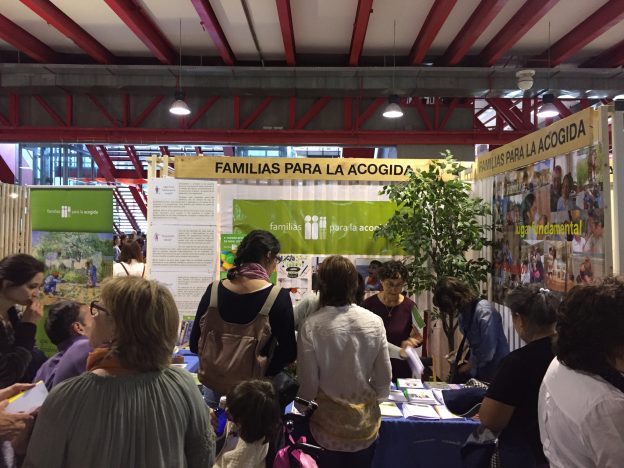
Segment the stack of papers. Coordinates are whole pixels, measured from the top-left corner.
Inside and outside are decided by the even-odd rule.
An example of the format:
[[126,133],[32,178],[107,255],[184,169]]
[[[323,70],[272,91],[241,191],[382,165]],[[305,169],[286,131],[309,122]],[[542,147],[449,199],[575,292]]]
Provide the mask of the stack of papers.
[[438,414],[433,406],[425,404],[408,404],[403,404],[403,416],[406,418],[440,419],[440,415]]
[[406,389],[405,391],[410,403],[424,404],[433,405],[438,404],[438,402],[433,394],[432,390],[424,389]]
[[382,417],[399,417],[399,418],[403,416],[403,414],[396,404],[392,402],[383,402],[379,404]]
[[445,390],[446,389],[460,389],[462,385],[456,384],[450,384],[445,382],[441,382],[439,381],[437,382],[425,382],[425,384],[426,388],[435,389]]
[[434,407],[436,411],[439,415],[441,420],[442,419],[463,419],[463,418],[452,413],[448,410],[446,406],[442,405],[436,405]]
[[35,409],[39,408],[43,403],[48,395],[48,391],[43,381],[39,381],[34,387],[24,392],[22,392],[9,399],[9,403],[5,409],[5,412],[10,413],[30,412]]
[[425,389],[423,388],[425,388],[421,379],[416,379],[412,378],[404,379],[399,378],[398,380],[397,378],[397,384],[399,388]]
[[408,401],[403,391],[399,390],[391,390],[389,395],[388,400],[400,403],[404,403]]

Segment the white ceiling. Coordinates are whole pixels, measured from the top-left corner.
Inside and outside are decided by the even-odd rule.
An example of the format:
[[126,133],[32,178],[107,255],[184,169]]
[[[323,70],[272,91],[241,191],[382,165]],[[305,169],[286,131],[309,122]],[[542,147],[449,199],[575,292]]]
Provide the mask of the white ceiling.
[[[358,0],[291,0],[292,18],[297,54],[348,54]],[[433,0],[375,0],[364,43],[363,56],[393,55],[393,24],[396,20],[396,55],[407,56],[433,4]],[[140,56],[151,57],[149,50],[108,6],[103,0],[52,0],[53,3],[114,54],[120,56]],[[177,51],[179,43],[179,22],[182,21],[182,54],[204,57],[217,57],[219,52],[208,35],[203,29],[197,13],[190,0],[139,0],[141,6],[154,20]],[[506,55],[524,57],[540,54],[549,47],[548,25],[551,25],[551,43],[555,43],[604,4],[608,0],[561,0],[522,37]],[[243,9],[241,0],[211,0],[211,4],[237,60],[255,60],[259,59]],[[26,30],[58,52],[84,54],[74,43],[48,24],[18,0],[3,0],[0,4],[0,13]],[[253,23],[264,58],[270,60],[284,60],[284,50],[275,0],[247,0]],[[462,0],[457,3],[430,47],[429,55],[442,55],[479,3],[479,0]],[[509,0],[472,47],[469,54],[478,54],[504,26],[524,5],[524,0]],[[606,50],[624,38],[624,20],[586,46],[566,63],[575,64]],[[0,40],[0,50],[14,49],[8,44]]]

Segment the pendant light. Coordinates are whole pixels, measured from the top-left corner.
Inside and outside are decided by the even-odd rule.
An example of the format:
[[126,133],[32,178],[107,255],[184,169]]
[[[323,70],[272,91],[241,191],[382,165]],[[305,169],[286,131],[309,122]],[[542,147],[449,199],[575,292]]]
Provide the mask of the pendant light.
[[181,20],[180,18],[179,27],[179,70],[176,84],[175,99],[169,109],[169,112],[174,115],[183,116],[189,115],[191,111],[189,107],[185,101],[185,95],[181,88],[182,57],[181,40]]
[[[538,109],[537,116],[541,118],[551,118],[561,115],[554,103],[555,96],[549,92],[542,96],[542,105]],[[549,89],[550,74],[551,60],[550,62],[551,42],[551,25],[549,21],[548,26],[548,79],[547,84]]]
[[[391,94],[388,99],[388,103],[384,110],[383,114],[382,114],[384,118],[399,118],[403,116],[403,112],[399,104],[401,99],[395,94]],[[393,59],[392,82],[392,90],[395,91],[395,81],[396,59],[396,55],[395,51],[396,47],[396,20],[394,20],[393,47]]]

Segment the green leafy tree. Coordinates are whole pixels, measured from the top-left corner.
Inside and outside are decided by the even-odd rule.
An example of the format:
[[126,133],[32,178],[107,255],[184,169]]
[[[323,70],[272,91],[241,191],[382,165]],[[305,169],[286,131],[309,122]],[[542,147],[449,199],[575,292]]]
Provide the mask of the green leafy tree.
[[[374,234],[375,239],[382,237],[391,243],[400,247],[405,253],[405,262],[409,275],[406,284],[407,292],[415,295],[432,290],[438,278],[452,276],[460,278],[477,290],[481,281],[485,281],[491,268],[490,262],[485,258],[467,259],[465,254],[471,250],[479,250],[490,243],[488,237],[491,227],[483,224],[481,218],[492,213],[489,205],[481,199],[472,197],[470,184],[460,179],[460,175],[465,169],[448,150],[441,155],[445,158],[432,161],[426,169],[413,171],[406,182],[385,186],[382,190],[397,206],[395,213],[386,224],[378,227]],[[444,330],[449,342],[449,349],[454,349],[454,334],[458,324],[455,317],[441,315]]]

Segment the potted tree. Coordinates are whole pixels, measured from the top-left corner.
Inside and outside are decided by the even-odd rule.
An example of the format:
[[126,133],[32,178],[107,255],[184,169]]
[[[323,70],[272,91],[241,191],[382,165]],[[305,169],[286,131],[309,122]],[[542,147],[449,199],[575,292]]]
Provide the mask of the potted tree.
[[[427,169],[413,171],[405,182],[384,186],[381,193],[387,195],[397,206],[395,212],[385,225],[378,226],[374,234],[375,238],[383,237],[389,242],[400,247],[405,252],[405,262],[409,275],[406,285],[408,293],[415,295],[432,290],[438,278],[446,276],[454,276],[462,279],[478,290],[480,282],[485,281],[491,268],[490,262],[484,258],[469,259],[466,255],[470,250],[479,250],[490,243],[488,235],[492,227],[484,223],[484,217],[491,214],[490,205],[481,199],[471,196],[471,185],[459,177],[465,169],[448,150],[441,154],[445,158],[431,161]],[[455,350],[455,334],[458,324],[457,318],[434,310],[434,318],[441,319],[450,350]]]

